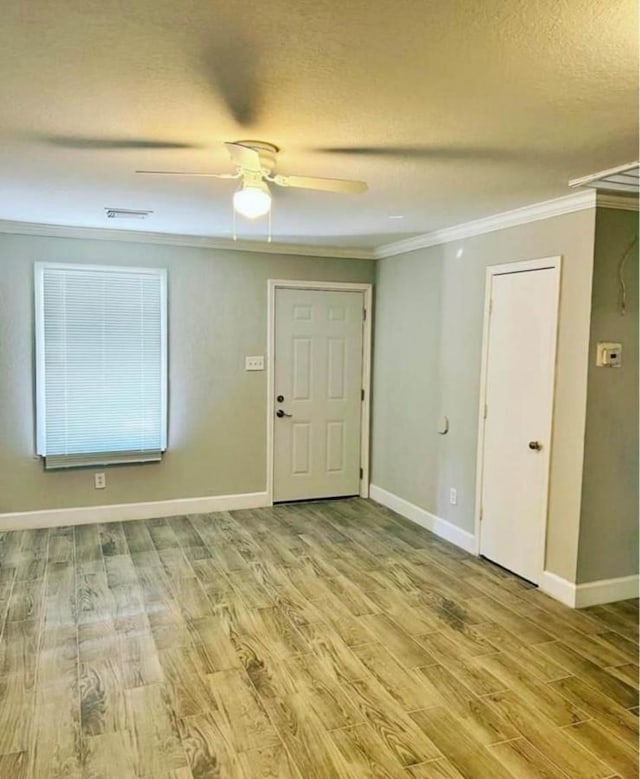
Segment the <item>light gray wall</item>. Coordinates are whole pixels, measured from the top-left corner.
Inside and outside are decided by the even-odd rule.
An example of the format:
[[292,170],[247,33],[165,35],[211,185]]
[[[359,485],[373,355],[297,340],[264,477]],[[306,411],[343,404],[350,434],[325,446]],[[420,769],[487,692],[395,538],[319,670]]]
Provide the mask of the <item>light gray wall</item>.
[[[266,373],[245,373],[244,356],[266,353],[267,278],[371,282],[375,264],[365,261],[287,256],[93,240],[66,239],[0,234],[0,513],[18,511],[256,492],[266,490]],[[170,354],[169,449],[161,463],[108,468],[106,490],[94,490],[91,470],[45,473],[34,452],[33,349],[33,263],[37,261],[78,262],[161,267],[169,269],[169,350]]]
[[[589,357],[586,433],[578,564],[578,583],[638,574],[638,476],[639,472],[638,365],[639,342],[638,337],[638,249],[637,244],[626,261],[624,276],[627,287],[627,313],[622,317],[619,307],[618,267],[623,255],[638,232],[638,214],[634,212],[598,208],[596,218],[595,251]],[[623,343],[623,363],[620,369],[597,368],[595,363],[597,341],[613,341]]]
[[[372,483],[472,533],[474,528],[477,434],[485,276],[487,265],[558,255],[563,256],[555,400],[555,408],[546,563],[547,570],[575,582],[582,474],[595,209],[590,209],[385,259],[377,263],[374,366]],[[450,433],[442,437],[435,432],[439,415],[450,417]],[[449,505],[449,488],[456,487],[458,504]]]

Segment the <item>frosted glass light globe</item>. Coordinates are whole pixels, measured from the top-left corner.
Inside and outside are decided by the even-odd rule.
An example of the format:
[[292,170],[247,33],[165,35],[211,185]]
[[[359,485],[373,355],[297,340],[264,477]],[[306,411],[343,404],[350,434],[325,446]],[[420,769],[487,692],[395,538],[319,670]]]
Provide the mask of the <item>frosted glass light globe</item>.
[[235,210],[243,216],[249,219],[253,219],[258,218],[267,214],[271,207],[271,196],[266,185],[263,187],[251,186],[247,186],[235,192],[233,198],[233,205]]

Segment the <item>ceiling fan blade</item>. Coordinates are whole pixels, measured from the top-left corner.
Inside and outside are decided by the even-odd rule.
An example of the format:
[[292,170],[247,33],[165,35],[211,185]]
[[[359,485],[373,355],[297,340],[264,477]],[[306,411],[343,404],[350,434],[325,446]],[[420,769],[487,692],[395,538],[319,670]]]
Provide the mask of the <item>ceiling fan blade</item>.
[[422,146],[374,147],[353,147],[331,147],[314,149],[314,151],[325,153],[345,155],[396,158],[419,158],[451,160],[485,160],[494,161],[514,159],[516,152],[504,149],[484,147]]
[[204,172],[167,171],[155,170],[136,170],[135,174],[156,175],[185,176],[192,177],[210,177],[222,179],[236,179],[240,177],[240,174],[225,174],[227,173],[220,174]]
[[356,194],[367,192],[368,188],[367,183],[360,181],[328,178],[297,176],[274,175],[273,181],[280,186],[316,190],[328,191],[340,193]]
[[233,162],[238,166],[248,171],[260,173],[262,169],[262,166],[258,152],[247,146],[236,143],[226,142],[225,145]]
[[259,98],[257,77],[258,69],[258,58],[256,42],[224,25],[219,29],[216,44],[209,49],[205,56],[205,66],[208,79],[214,81],[217,88],[217,94],[222,97],[230,113],[237,124],[245,128],[256,122],[260,102]]
[[103,150],[120,149],[190,149],[199,147],[193,144],[175,141],[161,141],[137,138],[100,138],[77,136],[51,135],[41,135],[36,139],[55,146],[73,149]]

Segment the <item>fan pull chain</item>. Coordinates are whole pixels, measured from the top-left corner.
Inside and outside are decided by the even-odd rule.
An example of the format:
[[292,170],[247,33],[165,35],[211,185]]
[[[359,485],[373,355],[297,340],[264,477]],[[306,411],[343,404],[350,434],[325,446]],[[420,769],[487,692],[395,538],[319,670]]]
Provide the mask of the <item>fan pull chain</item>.
[[236,216],[236,211],[232,203],[232,227],[233,241],[237,241]]
[[268,231],[267,242],[270,243],[272,242],[272,218],[273,202],[272,200],[270,211],[269,209],[268,216]]

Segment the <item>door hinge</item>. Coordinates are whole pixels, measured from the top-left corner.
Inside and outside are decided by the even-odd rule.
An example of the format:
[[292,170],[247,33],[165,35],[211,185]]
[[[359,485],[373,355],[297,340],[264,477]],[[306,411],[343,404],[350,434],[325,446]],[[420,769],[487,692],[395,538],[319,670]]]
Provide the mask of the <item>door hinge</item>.
[[367,317],[367,309],[365,308],[363,308],[363,321],[366,321]]
[[483,519],[483,508],[481,505],[479,513],[479,520],[482,521]]
[[364,401],[365,397],[365,391],[363,388],[361,391],[361,400]]
[[486,403],[484,404],[483,417],[486,421],[487,418],[488,412],[488,407]]
[[361,481],[363,478],[363,468],[360,468],[359,473]]
[[493,310],[493,299],[491,298],[489,302],[489,313],[491,316],[491,314]]

